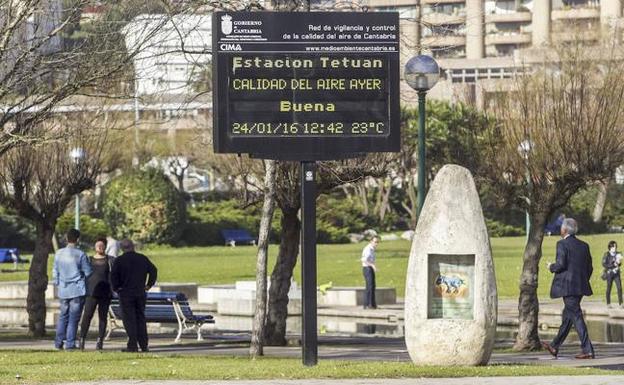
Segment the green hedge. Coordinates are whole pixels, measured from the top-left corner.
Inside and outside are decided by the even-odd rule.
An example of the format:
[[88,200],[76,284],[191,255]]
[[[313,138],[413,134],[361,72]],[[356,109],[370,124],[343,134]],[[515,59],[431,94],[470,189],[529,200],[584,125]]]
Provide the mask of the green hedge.
[[34,225],[29,221],[20,217],[11,211],[0,206],[0,247],[5,248],[12,248],[14,247],[26,251],[30,251],[34,250],[36,231]]
[[[189,208],[189,220],[181,239],[182,244],[198,246],[223,244],[224,240],[220,231],[226,229],[244,229],[250,232],[253,236],[257,236],[261,214],[259,208],[252,206],[253,207],[242,208],[239,201],[232,199],[215,202],[205,202]],[[279,216],[274,214],[273,225],[275,229],[271,232],[275,235],[279,225]],[[276,214],[280,210],[276,210]]]
[[[258,235],[261,212],[261,205],[252,206],[243,208],[239,201],[232,199],[215,202],[205,202],[189,208],[189,220],[181,239],[181,243],[190,246],[218,245],[224,243],[220,231],[224,229],[246,229],[254,236]],[[322,243],[345,243],[349,242],[347,235],[351,232],[361,232],[367,228],[372,227],[372,218],[362,215],[362,209],[358,204],[348,200],[324,196],[318,199],[317,216],[317,242]],[[281,212],[278,207],[274,213],[270,238],[272,242],[279,242],[279,236],[281,229]]]
[[172,244],[179,240],[186,223],[186,215],[184,202],[182,197],[169,179],[161,171],[154,169],[147,169],[128,172],[114,179],[105,187],[102,208],[104,218],[117,239],[128,238],[145,243],[165,243]]
[[[93,248],[96,239],[104,237],[111,234],[110,228],[104,220],[100,218],[96,218],[85,214],[80,214],[80,233],[81,231],[80,243],[87,246],[89,248]],[[62,240],[69,229],[74,228],[75,224],[75,218],[73,213],[64,213],[58,220],[56,228],[56,233],[60,240]]]
[[525,229],[505,224],[496,220],[486,219],[486,226],[490,237],[495,237],[514,236],[525,235],[526,233]]

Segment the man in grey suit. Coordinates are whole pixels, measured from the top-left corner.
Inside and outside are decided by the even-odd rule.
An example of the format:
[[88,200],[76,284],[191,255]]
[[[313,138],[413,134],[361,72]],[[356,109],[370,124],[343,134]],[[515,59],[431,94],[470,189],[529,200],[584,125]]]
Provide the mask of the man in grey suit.
[[573,324],[581,342],[582,352],[576,355],[575,359],[594,359],[594,350],[588,334],[580,305],[583,296],[589,296],[593,294],[589,281],[593,271],[591,254],[588,244],[577,239],[575,235],[578,229],[577,222],[571,218],[565,218],[561,227],[561,234],[562,240],[558,241],[556,248],[556,262],[547,264],[548,269],[554,274],[550,295],[552,299],[562,297],[564,302],[564,309],[562,315],[562,323],[558,333],[551,343],[543,342],[542,346],[556,357],[560,347],[566,338]]

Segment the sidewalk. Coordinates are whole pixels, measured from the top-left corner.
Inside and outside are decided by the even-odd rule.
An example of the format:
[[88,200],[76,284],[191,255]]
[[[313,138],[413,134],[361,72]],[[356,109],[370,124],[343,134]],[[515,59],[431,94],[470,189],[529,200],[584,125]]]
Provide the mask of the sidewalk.
[[[558,358],[553,358],[545,351],[529,352],[514,352],[510,350],[511,341],[498,341],[495,346],[495,350],[490,360],[490,364],[541,365],[557,365],[573,367],[590,367],[608,370],[624,370],[624,343],[594,344],[597,359],[589,360],[575,360],[574,355],[578,353],[578,342],[574,336],[562,347]],[[355,336],[351,337],[320,336],[319,341],[319,360],[392,361],[410,361],[404,338],[370,337]],[[170,334],[150,335],[150,351],[154,354],[199,355],[212,356],[210,355],[247,357],[250,340],[248,332],[238,334],[209,334],[204,341],[199,342],[187,334],[178,345],[172,342],[174,335]],[[3,341],[0,350],[25,349],[54,350],[52,340]],[[301,346],[286,346],[284,347],[264,347],[266,357],[301,358]],[[124,334],[120,333],[104,344],[104,351],[119,351],[125,347],[126,339]],[[86,350],[95,350],[95,342],[93,337],[87,341]]]

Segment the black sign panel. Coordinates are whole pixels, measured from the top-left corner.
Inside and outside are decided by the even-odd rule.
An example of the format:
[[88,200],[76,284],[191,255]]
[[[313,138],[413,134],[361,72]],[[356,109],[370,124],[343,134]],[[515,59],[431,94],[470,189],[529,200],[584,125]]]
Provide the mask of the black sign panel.
[[264,12],[218,12],[213,15],[213,74],[214,148],[216,153],[248,153],[254,156],[273,159],[308,160],[342,158],[368,152],[400,151],[399,118],[399,26],[397,13],[347,13],[325,12],[302,13]]

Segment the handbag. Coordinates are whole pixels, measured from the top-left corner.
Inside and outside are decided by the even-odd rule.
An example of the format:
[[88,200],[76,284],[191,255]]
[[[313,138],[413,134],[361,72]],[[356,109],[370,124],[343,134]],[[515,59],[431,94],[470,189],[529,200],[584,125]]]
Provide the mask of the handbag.
[[606,269],[604,270],[603,271],[601,275],[601,279],[603,280],[607,280],[607,275],[608,273]]

